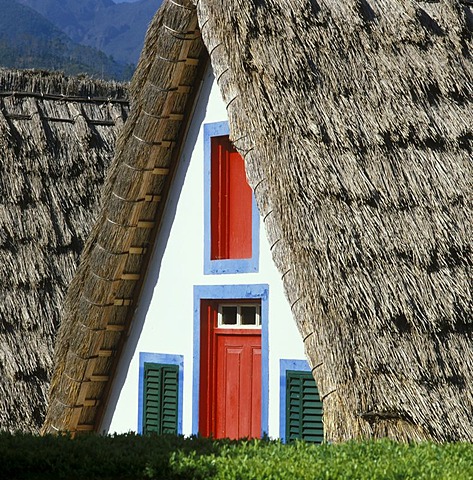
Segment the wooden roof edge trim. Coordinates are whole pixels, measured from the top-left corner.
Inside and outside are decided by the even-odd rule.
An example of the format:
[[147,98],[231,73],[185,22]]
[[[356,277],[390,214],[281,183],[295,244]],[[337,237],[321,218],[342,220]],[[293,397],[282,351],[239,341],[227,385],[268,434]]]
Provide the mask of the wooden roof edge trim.
[[[137,282],[135,289],[136,294],[135,305],[139,304],[139,299],[141,295],[143,286],[146,280],[148,267],[153,253],[153,249],[158,235],[163,217],[162,213],[165,209],[169,191],[173,183],[178,164],[177,159],[180,158],[188,133],[195,106],[197,100],[201,89],[204,73],[209,63],[209,59],[207,55],[201,61],[195,81],[195,88],[193,94],[189,97],[188,106],[189,113],[185,115],[185,128],[181,129],[181,133],[180,140],[177,142],[178,146],[173,155],[176,159],[171,162],[172,166],[169,173],[170,180],[167,184],[162,196],[163,200],[160,206],[160,211],[156,217],[159,218],[151,234],[151,239],[143,261],[143,273],[141,277]],[[106,408],[108,404],[111,393],[111,389],[116,376],[117,367],[119,362],[128,337],[128,335],[121,335],[120,341],[117,349],[117,353],[114,357],[113,363],[111,368],[110,379],[105,386],[104,394],[98,407],[95,423],[95,431],[100,431],[102,424]],[[133,320],[134,309],[128,309],[127,332],[131,329]]]

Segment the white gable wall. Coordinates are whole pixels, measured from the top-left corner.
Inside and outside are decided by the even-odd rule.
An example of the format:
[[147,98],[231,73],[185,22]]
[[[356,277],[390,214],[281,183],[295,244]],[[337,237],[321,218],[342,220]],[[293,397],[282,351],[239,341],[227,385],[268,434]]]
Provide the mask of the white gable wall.
[[289,306],[283,292],[280,276],[273,264],[262,221],[261,223],[259,273],[204,275],[204,164],[203,123],[226,121],[225,107],[210,71],[205,75],[200,97],[198,102],[167,207],[165,217],[137,311],[134,325],[122,357],[102,426],[102,431],[117,432],[137,431],[138,402],[139,352],[184,355],[182,434],[192,434],[193,362],[193,289],[198,285],[269,284],[269,393],[268,424],[270,437],[279,437],[279,422],[280,382],[279,359],[304,359],[303,344],[293,320]]

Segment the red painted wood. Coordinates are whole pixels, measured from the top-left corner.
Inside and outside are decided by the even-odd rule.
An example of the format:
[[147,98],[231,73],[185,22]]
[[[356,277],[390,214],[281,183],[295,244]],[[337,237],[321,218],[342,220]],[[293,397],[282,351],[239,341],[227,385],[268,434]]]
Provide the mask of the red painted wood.
[[227,330],[221,329],[216,332],[216,342],[217,346],[216,357],[217,361],[215,423],[214,438],[229,438],[236,439],[246,437],[258,438],[261,433],[261,336],[259,331],[241,330]]
[[257,438],[261,436],[261,329],[237,329],[217,328],[217,319],[218,303],[204,300],[201,304],[200,374],[199,401],[199,433],[203,436],[212,436],[216,438],[237,438],[250,437]]
[[252,254],[252,192],[247,182],[243,159],[233,147],[227,136],[212,137],[211,144],[211,259],[230,259],[251,258]]
[[200,434],[206,437],[212,436],[213,426],[212,406],[213,404],[214,370],[214,366],[211,361],[213,357],[213,332],[214,328],[217,324],[217,303],[210,301],[201,301],[201,321],[200,344],[200,382],[199,391],[199,430]]

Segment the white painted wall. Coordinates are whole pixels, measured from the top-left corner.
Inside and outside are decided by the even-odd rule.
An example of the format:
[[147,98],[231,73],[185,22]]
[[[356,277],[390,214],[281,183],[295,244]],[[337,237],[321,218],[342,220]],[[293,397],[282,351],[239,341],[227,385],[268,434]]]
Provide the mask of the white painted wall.
[[272,261],[262,222],[260,237],[260,264],[259,273],[243,274],[203,275],[204,201],[203,173],[204,169],[203,124],[227,120],[225,108],[211,71],[205,75],[200,98],[196,107],[187,142],[170,196],[162,229],[156,245],[146,285],[136,312],[136,320],[129,337],[102,426],[105,432],[137,431],[139,352],[174,354],[184,355],[184,381],[183,434],[190,434],[192,427],[193,326],[193,285],[242,284],[269,283],[269,435],[274,438],[279,437],[279,358],[304,359],[303,344],[293,320],[288,303],[284,295],[280,277]]

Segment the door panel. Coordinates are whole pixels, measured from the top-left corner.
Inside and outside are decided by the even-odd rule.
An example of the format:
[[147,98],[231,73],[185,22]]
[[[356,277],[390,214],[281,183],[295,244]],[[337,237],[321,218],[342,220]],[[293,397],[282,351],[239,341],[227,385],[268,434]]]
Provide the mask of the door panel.
[[252,409],[251,426],[250,437],[257,438],[261,438],[261,428],[262,406],[262,360],[261,335],[259,337],[259,344],[257,347],[253,347],[252,352],[253,371],[252,382],[252,394],[253,404],[258,407]]
[[215,331],[216,335],[216,351],[215,422],[214,437],[219,438],[226,438],[259,437],[261,432],[261,335],[259,330],[230,330],[220,329]]
[[225,438],[225,437],[238,438],[239,426],[239,420],[236,415],[231,417],[230,412],[240,412],[240,407],[241,395],[240,386],[241,372],[240,367],[242,363],[243,351],[243,346],[239,345],[234,348],[224,344],[225,337],[219,336],[218,346],[217,373],[216,398],[216,417],[215,438]]

